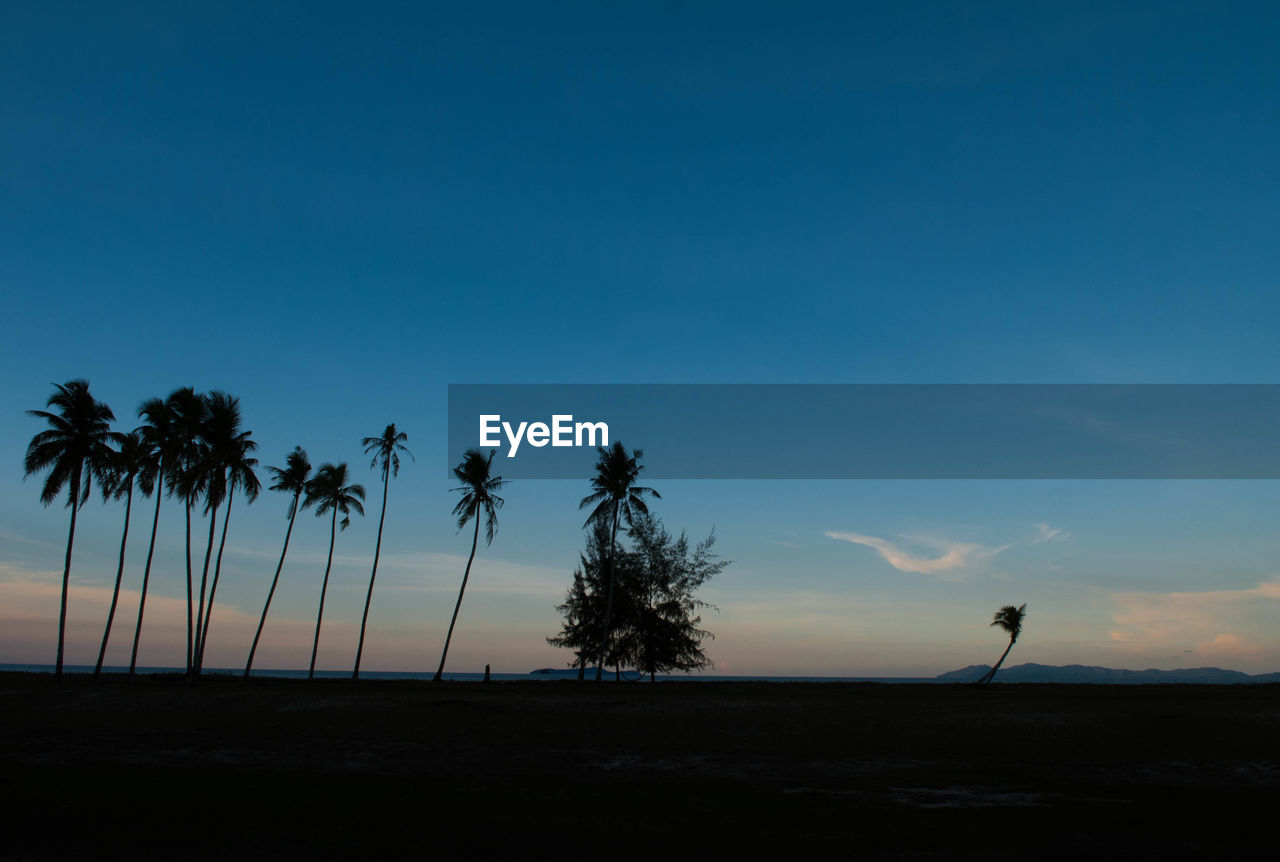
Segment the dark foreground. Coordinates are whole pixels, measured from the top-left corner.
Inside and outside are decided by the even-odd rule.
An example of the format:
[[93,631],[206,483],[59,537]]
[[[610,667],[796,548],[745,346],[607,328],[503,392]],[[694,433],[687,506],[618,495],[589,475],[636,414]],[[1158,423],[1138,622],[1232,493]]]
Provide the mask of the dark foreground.
[[208,680],[194,688],[176,680],[69,679],[59,688],[48,675],[2,674],[0,692],[0,859],[160,857],[164,858],[550,856],[568,859],[801,854],[833,848],[843,856],[1009,858],[1153,856],[1271,858],[1280,781],[1280,686],[991,686],[733,683],[659,684],[336,682]]

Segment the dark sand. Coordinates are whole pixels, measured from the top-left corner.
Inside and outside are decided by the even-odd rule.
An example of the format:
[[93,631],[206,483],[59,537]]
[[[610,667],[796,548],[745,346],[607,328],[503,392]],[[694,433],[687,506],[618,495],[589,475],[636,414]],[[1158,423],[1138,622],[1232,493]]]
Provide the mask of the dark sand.
[[0,673],[0,858],[112,858],[376,857],[683,858],[691,854],[805,857],[832,848],[844,859],[861,855],[909,858],[1262,857],[1275,847],[1280,785],[1280,686],[1113,686],[734,683],[473,683],[207,680],[195,688],[173,679],[91,679]]

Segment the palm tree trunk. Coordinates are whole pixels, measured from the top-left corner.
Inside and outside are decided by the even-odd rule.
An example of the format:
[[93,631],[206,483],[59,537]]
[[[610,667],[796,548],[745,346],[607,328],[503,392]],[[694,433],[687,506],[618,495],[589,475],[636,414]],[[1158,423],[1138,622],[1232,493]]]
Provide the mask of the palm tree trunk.
[[80,467],[77,465],[76,472],[73,476],[71,489],[72,509],[64,568],[64,574],[62,586],[58,640],[55,671],[55,680],[61,684],[64,659],[65,631],[69,585],[69,577],[80,494]]
[[358,679],[360,668],[367,622],[380,554],[380,548],[387,501],[387,495],[389,484],[389,472],[384,468],[384,493],[375,549],[375,554],[369,587],[364,608],[353,675],[353,679]]
[[200,585],[194,631],[195,639],[193,648],[192,667],[198,677],[198,663],[203,649],[202,634],[204,626],[205,600],[208,581],[209,566],[211,561],[213,544],[216,531],[217,506],[215,504],[210,513],[209,532]]
[[433,681],[441,681],[452,634],[463,598],[469,577],[469,572],[475,555],[478,542],[478,534],[481,512],[477,509],[475,516],[475,531],[473,537],[473,545],[464,574],[464,576],[447,635],[441,660]]
[[1011,638],[1009,643],[996,665],[980,680],[980,684],[986,684],[990,683],[1008,655],[1015,641]]
[[265,623],[270,605],[276,589],[288,549],[291,533],[298,507],[298,500],[296,494],[292,514],[291,514],[282,552],[266,601],[262,615],[251,647],[244,674],[245,679],[249,678],[251,669],[256,651]]
[[127,490],[125,520],[119,556],[117,575],[105,630],[95,668],[94,673],[95,678],[100,675],[103,664],[121,587],[130,519],[133,484],[132,478]]
[[220,568],[224,550],[234,494],[234,485],[229,491],[227,500],[228,506],[224,514],[223,528],[214,570],[214,576],[210,590],[208,604],[205,610],[205,615],[196,664],[197,676],[202,670],[208,632],[217,589],[220,579]]
[[194,623],[193,614],[194,610],[192,569],[191,558],[191,499],[185,501],[186,515],[186,564],[187,586],[187,641],[186,674],[190,675],[192,666],[193,654]]
[[317,619],[317,623],[309,671],[308,679],[313,679],[314,675],[324,606],[336,535],[336,519],[337,509],[335,505],[331,527],[331,540],[323,583]]
[[135,674],[138,650],[149,583],[149,577],[154,551],[162,493],[162,489],[157,485],[155,492],[157,497],[153,519],[153,525],[145,568],[137,623],[136,625],[129,669],[129,678],[132,679]]
[[616,538],[619,522],[619,508],[615,499],[609,556],[609,584],[607,594],[606,612],[604,620],[599,657],[597,664],[596,681],[601,681],[603,668],[607,659],[607,649],[610,631],[612,607],[614,594],[616,543]]

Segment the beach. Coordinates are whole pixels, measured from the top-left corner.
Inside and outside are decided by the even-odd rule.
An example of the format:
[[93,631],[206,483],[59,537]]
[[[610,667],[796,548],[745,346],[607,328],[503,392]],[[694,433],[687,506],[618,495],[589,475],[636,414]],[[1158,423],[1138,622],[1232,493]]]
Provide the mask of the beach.
[[0,674],[0,756],[7,819],[3,859],[149,856],[199,858],[286,856],[321,858],[401,855],[613,856],[737,852],[764,857],[840,848],[845,855],[920,858],[1005,858],[1145,855],[1250,857],[1263,854],[1280,783],[1274,743],[1280,726],[1280,686],[923,685],[858,683],[646,683],[364,681],[209,678],[194,687],[175,677],[68,677],[60,687],[47,674]]

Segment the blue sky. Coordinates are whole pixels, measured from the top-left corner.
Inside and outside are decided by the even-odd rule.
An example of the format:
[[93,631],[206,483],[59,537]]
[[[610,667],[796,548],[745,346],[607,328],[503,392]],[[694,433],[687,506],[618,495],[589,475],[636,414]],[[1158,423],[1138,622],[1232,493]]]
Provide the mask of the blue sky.
[[[267,465],[302,444],[315,462],[348,460],[375,490],[357,441],[397,421],[418,457],[394,484],[366,667],[432,668],[469,546],[453,529],[444,460],[448,382],[1276,382],[1280,64],[1272,44],[1280,14],[1270,3],[768,5],[708,3],[481,7],[212,4],[37,4],[10,9],[0,39],[0,283],[4,291],[0,497],[0,661],[52,661],[65,512],[41,508],[19,465],[51,383],[84,376],[123,419],[145,398],[185,385],[236,393]],[[997,657],[1001,638],[984,624],[999,604],[1028,601],[1031,618],[1012,660],[1164,667],[1213,664],[1258,671],[1279,667],[1274,482],[735,482],[669,482],[659,511],[671,528],[716,532],[730,568],[710,587],[712,656],[724,672],[930,674]],[[584,480],[513,483],[496,544],[482,552],[451,651],[451,666],[519,671],[567,660],[543,644],[579,548]],[[285,501],[267,496],[232,520],[230,565],[210,634],[210,663],[241,663],[283,532]],[[299,527],[260,664],[304,667],[328,530],[316,519]],[[75,552],[70,661],[91,660],[113,570],[121,511],[96,504],[86,510]],[[320,665],[349,666],[375,526],[371,517],[342,535]],[[162,509],[157,596],[178,599],[181,538],[177,509]],[[164,664],[171,649],[163,611],[143,653]],[[139,576],[135,540],[125,586]]]

